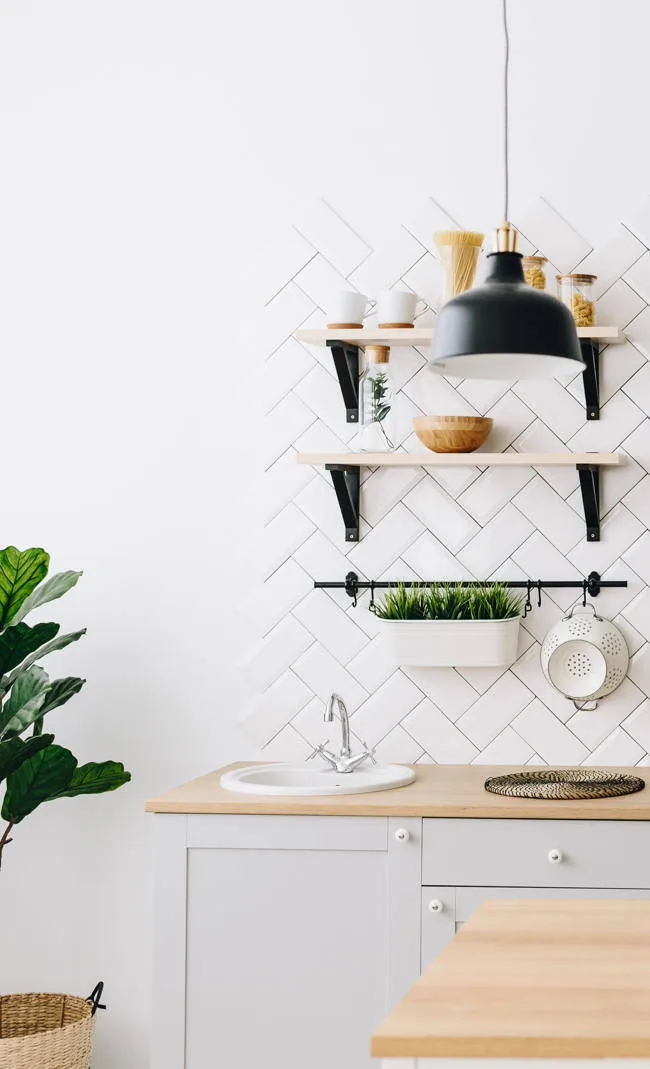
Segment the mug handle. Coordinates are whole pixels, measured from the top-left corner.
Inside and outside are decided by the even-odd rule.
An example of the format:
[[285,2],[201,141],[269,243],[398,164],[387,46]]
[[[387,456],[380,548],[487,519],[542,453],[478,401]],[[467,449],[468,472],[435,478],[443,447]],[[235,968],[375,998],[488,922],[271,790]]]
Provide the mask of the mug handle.
[[367,317],[372,314],[376,307],[377,301],[372,299],[368,299],[367,303],[367,307],[363,314],[363,320]]
[[[421,315],[425,312],[428,307],[427,303],[423,298],[419,298],[416,304],[414,315],[414,319]],[[422,307],[418,309],[418,305],[421,305]]]

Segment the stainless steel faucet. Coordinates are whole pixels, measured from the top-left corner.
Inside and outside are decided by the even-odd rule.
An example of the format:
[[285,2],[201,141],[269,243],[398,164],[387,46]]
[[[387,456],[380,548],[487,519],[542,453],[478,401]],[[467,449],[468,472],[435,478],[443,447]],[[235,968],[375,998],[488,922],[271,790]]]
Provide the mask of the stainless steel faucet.
[[324,722],[329,723],[333,722],[335,707],[341,722],[342,740],[341,751],[337,754],[327,750],[323,743],[316,748],[315,753],[323,757],[333,769],[340,773],[350,773],[368,759],[375,763],[374,750],[369,749],[366,743],[362,743],[364,750],[356,755],[352,754],[350,746],[350,735],[349,718],[345,704],[341,697],[336,694],[332,694],[327,704],[324,715]]

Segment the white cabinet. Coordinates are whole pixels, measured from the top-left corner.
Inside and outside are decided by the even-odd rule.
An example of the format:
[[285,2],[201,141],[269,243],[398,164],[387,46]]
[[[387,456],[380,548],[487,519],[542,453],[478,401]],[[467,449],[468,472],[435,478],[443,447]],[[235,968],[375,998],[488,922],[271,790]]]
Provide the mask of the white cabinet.
[[418,977],[420,962],[419,902],[421,882],[421,821],[380,818],[276,816],[163,816],[157,817],[156,975],[155,979],[152,1069],[213,1069],[219,1063],[231,1069],[327,1069],[358,1069],[369,1065],[369,1036],[388,1010]]
[[156,814],[155,979],[151,1069],[293,1069],[370,1069],[369,1037],[374,1028],[484,898],[650,898],[650,821],[621,821],[325,816]]

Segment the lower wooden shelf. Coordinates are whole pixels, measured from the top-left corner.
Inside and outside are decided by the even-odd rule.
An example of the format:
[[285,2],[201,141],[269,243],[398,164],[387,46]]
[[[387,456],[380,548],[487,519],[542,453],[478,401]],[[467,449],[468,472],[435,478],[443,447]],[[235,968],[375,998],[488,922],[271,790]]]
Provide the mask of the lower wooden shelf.
[[490,466],[574,466],[578,473],[585,517],[587,541],[600,541],[600,468],[606,466],[619,466],[625,463],[626,454],[589,452],[577,453],[565,452],[552,454],[536,453],[465,453],[461,454],[423,453],[398,453],[326,453],[298,454],[297,459],[299,463],[325,467],[330,473],[344,523],[346,541],[355,542],[359,540],[360,486],[360,467],[391,466],[395,467]]

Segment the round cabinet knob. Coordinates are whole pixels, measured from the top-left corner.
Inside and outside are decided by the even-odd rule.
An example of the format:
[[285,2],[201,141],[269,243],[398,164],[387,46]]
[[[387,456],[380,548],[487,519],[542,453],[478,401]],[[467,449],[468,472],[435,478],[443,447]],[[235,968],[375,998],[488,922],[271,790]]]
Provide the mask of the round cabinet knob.
[[433,913],[440,913],[444,911],[444,905],[441,900],[437,899],[433,899],[429,901],[428,907],[429,911]]
[[406,842],[410,840],[410,834],[408,830],[403,828],[400,828],[395,831],[395,839],[400,842]]
[[552,849],[548,855],[548,859],[550,863],[555,864],[560,864],[563,860],[563,852],[557,849]]

